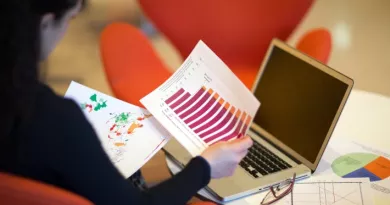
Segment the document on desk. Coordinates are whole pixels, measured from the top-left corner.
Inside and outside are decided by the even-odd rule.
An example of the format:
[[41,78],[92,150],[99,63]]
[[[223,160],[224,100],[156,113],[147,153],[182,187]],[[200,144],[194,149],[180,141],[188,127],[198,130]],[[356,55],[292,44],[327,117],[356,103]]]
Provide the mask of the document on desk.
[[390,155],[383,150],[370,146],[368,142],[360,142],[343,139],[332,139],[329,143],[317,170],[314,175],[336,177],[349,179],[365,177],[369,179],[371,188],[376,199],[381,200],[390,200]]
[[198,155],[208,146],[220,141],[226,141],[234,139],[241,134],[245,135],[260,105],[260,103],[246,87],[223,62],[216,54],[201,41],[200,41],[179,69],[165,82],[155,90],[141,100],[141,102],[171,134],[194,156]]
[[[73,99],[80,107],[95,130],[103,147],[113,163],[126,179],[138,170],[156,153],[166,144],[169,139],[169,134],[156,120],[148,111],[139,107],[129,104],[77,83],[72,82],[65,95],[66,98]],[[85,147],[86,153],[89,147]]]
[[[296,182],[291,193],[272,205],[374,205],[372,190],[370,186],[368,178],[343,179],[337,179],[318,177],[313,177],[304,181]],[[201,189],[199,194],[217,203],[228,205],[258,205],[267,195],[267,191],[256,194],[240,199],[228,202],[221,202],[205,189]]]
[[[275,205],[374,205],[368,179],[344,179],[316,178],[312,178],[307,180],[301,181],[295,184],[291,193],[278,201]],[[263,193],[246,198],[245,201],[249,204],[259,204],[265,196]]]

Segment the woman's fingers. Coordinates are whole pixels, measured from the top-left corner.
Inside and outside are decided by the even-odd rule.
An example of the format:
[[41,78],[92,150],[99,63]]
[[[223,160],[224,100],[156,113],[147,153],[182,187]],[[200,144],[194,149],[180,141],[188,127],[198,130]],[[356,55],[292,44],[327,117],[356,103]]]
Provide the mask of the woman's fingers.
[[249,149],[253,144],[253,142],[251,138],[247,136],[245,137],[231,141],[229,144],[231,147],[231,149],[237,153],[240,153],[244,151]]
[[246,150],[242,152],[237,154],[237,155],[239,159],[240,162],[248,153],[248,150]]

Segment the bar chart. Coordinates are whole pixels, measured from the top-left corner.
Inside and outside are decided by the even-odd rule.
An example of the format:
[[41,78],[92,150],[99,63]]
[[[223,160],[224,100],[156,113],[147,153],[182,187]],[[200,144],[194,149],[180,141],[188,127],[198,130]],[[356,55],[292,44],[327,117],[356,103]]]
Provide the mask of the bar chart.
[[196,156],[202,153],[208,146],[221,141],[227,141],[235,139],[241,134],[245,134],[260,105],[259,101],[234,74],[220,58],[200,40],[191,53],[180,67],[172,76],[145,97],[141,99],[141,102],[147,109],[158,121],[192,156]]
[[252,119],[252,117],[244,111],[234,106],[223,98],[215,91],[211,88],[207,88],[203,86],[192,95],[183,88],[181,88],[165,100],[165,102],[168,106],[178,117],[181,120],[208,146],[220,141],[228,141],[237,138],[240,134],[245,135]]

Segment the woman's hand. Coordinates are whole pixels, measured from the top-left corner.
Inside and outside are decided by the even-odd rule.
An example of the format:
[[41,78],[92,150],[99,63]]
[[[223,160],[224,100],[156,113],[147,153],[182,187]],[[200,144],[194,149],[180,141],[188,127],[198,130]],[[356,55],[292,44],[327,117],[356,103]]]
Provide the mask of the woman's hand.
[[211,170],[211,178],[218,178],[227,177],[233,175],[233,174],[239,163],[246,155],[248,151],[248,149],[252,146],[253,142],[250,137],[241,138],[228,142],[220,142],[213,145],[207,148],[201,155],[210,164]]

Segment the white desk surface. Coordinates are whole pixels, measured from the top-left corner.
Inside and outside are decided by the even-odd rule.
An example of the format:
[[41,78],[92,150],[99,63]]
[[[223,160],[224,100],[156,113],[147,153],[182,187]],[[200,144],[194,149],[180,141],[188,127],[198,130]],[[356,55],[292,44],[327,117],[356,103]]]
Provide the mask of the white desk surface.
[[[380,149],[385,150],[390,150],[390,98],[373,93],[357,90],[353,90],[349,98],[337,125],[331,138],[339,138],[352,139],[370,143]],[[168,158],[167,159],[168,166],[173,173],[177,173],[180,169]],[[242,205],[251,204],[246,200],[242,199],[229,203],[229,205]],[[390,202],[388,201],[375,200],[377,205],[388,205]],[[202,189],[199,194],[205,197],[205,193]],[[259,198],[264,194],[259,193]]]

